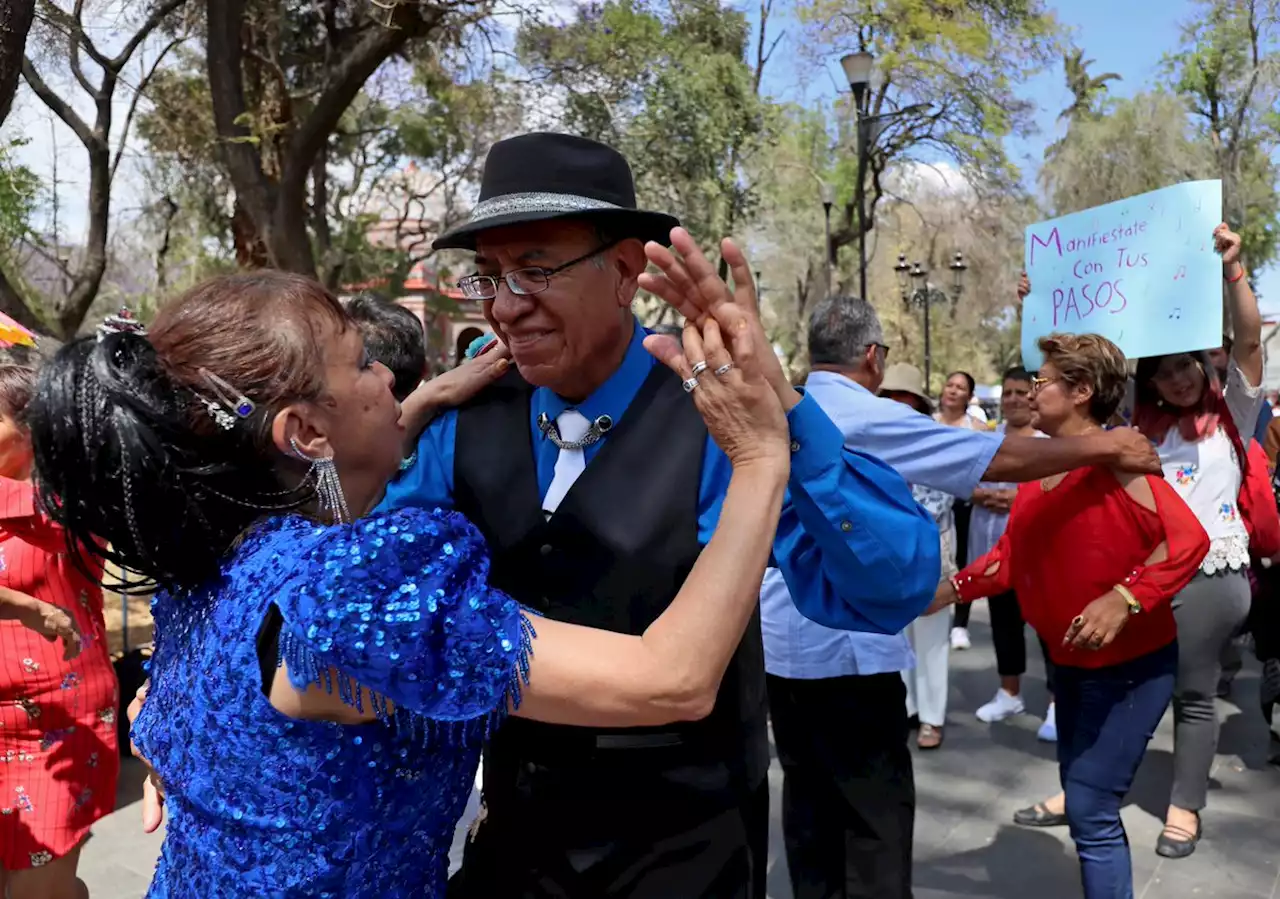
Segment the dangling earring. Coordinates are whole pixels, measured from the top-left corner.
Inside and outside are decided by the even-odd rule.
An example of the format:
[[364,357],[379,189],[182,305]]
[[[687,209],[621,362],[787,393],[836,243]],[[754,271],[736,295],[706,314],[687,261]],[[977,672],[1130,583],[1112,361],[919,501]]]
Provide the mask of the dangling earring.
[[322,509],[331,515],[335,523],[342,524],[350,522],[351,516],[332,456],[318,459],[312,459],[302,452],[295,439],[291,437],[290,444],[296,456],[302,460],[310,462],[311,467],[307,475],[314,480],[316,494]]

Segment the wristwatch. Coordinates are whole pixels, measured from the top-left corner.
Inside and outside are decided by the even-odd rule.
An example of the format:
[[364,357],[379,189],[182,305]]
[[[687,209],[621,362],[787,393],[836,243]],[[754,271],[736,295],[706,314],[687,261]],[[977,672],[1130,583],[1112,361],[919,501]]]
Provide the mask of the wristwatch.
[[1129,589],[1129,588],[1121,584],[1117,584],[1114,589],[1123,597],[1128,606],[1130,615],[1134,615],[1138,614],[1142,611],[1142,607]]

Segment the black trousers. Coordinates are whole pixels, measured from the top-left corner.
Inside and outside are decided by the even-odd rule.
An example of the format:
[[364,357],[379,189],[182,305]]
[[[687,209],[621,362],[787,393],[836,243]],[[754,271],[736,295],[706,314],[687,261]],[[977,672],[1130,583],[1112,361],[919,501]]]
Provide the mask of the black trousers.
[[486,763],[483,819],[465,846],[462,867],[450,880],[446,899],[765,899],[768,855],[769,792],[767,779],[747,788],[727,767],[710,764],[669,765],[664,749],[638,751],[628,763],[616,752],[606,759],[570,764],[513,758],[509,767]]
[[[988,603],[998,674],[1003,677],[1021,676],[1026,672],[1027,660],[1025,637],[1025,625],[1016,594],[1012,591],[988,598]],[[1050,694],[1054,693],[1055,669],[1045,642],[1037,636],[1045,664],[1047,687]]]
[[[968,541],[972,508],[972,503],[957,501],[953,507],[953,514],[955,529],[956,551],[956,564],[957,570],[962,570],[968,563]],[[959,603],[954,606],[953,627],[968,628],[970,613],[970,604]]]
[[794,899],[911,899],[912,859],[915,795],[912,759],[908,746],[909,727],[905,707],[905,686],[897,673],[812,680],[785,679],[771,676],[767,679],[775,744],[783,772],[782,819],[785,849]]

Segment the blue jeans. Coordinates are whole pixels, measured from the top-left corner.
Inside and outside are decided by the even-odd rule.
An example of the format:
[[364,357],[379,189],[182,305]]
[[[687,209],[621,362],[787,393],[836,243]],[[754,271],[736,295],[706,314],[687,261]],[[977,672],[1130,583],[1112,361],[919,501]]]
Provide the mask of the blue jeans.
[[1058,755],[1069,828],[1078,851],[1085,899],[1133,899],[1132,863],[1120,811],[1149,741],[1172,698],[1178,658],[1176,642],[1149,655],[1108,668],[1090,669],[1062,666],[1057,669],[1055,694],[1058,734]]

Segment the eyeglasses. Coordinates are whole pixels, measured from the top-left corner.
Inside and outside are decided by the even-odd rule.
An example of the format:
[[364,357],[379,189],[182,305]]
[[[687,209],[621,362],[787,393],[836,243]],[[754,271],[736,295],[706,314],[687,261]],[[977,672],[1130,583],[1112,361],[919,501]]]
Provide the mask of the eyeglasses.
[[531,296],[546,291],[550,285],[550,278],[616,245],[621,241],[615,240],[601,245],[582,255],[551,269],[540,267],[527,267],[513,270],[497,276],[473,274],[459,280],[458,285],[466,298],[479,300],[491,300],[497,297],[499,280],[504,280],[512,293],[521,296]]
[[1038,393],[1041,388],[1060,379],[1059,377],[1047,378],[1035,376],[1031,380],[1031,393],[1034,394]]
[[887,345],[879,343],[872,343],[867,345],[863,348],[875,348],[883,351],[884,357],[887,359],[891,348]]

